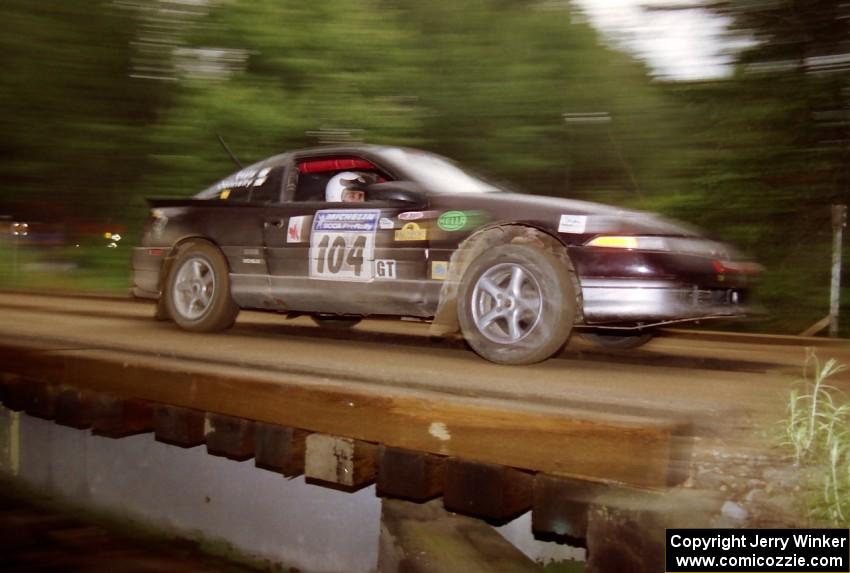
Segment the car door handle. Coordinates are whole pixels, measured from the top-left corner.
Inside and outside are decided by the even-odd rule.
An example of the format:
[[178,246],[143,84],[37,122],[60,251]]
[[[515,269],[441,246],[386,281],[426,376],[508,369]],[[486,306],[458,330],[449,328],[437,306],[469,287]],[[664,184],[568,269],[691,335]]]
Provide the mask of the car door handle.
[[264,227],[268,229],[269,228],[274,227],[280,229],[284,228],[284,219],[272,219],[264,221]]

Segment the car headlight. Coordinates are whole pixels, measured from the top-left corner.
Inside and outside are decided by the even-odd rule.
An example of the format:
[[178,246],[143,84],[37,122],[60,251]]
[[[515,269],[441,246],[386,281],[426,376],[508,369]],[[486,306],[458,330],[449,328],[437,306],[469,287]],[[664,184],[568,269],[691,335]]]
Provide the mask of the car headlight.
[[597,247],[625,249],[634,249],[660,251],[665,251],[670,250],[667,240],[663,237],[649,236],[599,236],[586,243],[586,246]]

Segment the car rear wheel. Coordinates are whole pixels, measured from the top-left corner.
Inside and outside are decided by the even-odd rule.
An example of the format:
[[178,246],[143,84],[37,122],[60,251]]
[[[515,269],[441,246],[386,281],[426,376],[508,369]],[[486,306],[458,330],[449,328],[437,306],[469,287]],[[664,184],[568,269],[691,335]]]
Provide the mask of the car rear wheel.
[[614,330],[614,331],[581,332],[581,336],[587,340],[606,348],[615,349],[633,349],[641,346],[650,341],[653,337],[652,331],[640,331],[632,333],[626,333]]
[[209,243],[193,243],[183,248],[172,266],[166,290],[166,305],[170,316],[180,327],[190,331],[211,332],[224,330],[232,326],[240,310],[231,297],[227,263],[220,251]]
[[490,249],[471,264],[460,287],[458,302],[458,316],[462,332],[467,342],[479,355],[493,362],[504,364],[530,364],[549,358],[563,347],[570,335],[576,314],[576,294],[566,266],[549,252],[525,244],[507,244]]

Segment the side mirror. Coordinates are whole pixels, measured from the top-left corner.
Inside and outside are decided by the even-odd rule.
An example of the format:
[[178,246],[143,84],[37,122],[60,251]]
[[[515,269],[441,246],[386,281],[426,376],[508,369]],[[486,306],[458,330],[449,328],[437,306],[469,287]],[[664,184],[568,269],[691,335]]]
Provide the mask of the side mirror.
[[366,201],[383,201],[401,203],[407,206],[416,207],[425,207],[427,203],[425,190],[418,184],[410,181],[393,181],[389,182],[377,183],[368,186],[366,190]]

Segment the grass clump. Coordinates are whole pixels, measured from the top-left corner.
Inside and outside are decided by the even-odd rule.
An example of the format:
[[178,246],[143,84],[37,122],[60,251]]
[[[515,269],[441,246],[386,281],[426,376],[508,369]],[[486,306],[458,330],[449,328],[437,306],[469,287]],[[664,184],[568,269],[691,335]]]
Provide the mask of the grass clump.
[[786,444],[792,449],[796,466],[807,470],[812,496],[810,512],[813,519],[830,521],[835,524],[846,524],[850,515],[850,431],[847,426],[850,419],[850,405],[839,400],[839,390],[827,383],[828,379],[847,368],[832,359],[822,362],[812,349],[808,349],[800,387],[791,390],[788,401],[788,414],[785,430]]

